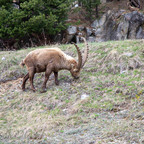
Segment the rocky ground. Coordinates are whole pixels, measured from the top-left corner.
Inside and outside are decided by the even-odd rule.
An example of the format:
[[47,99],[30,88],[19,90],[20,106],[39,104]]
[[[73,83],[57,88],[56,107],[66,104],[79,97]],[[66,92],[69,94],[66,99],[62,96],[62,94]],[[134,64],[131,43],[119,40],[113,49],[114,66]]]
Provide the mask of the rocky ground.
[[[114,143],[121,144],[144,144],[144,78],[144,72],[143,74],[144,66],[144,52],[143,50],[144,44],[143,40],[130,40],[128,41],[119,41],[96,43],[89,43],[90,49],[89,58],[83,70],[82,70],[80,79],[74,81],[73,79],[68,71],[61,71],[59,75],[60,85],[55,87],[53,74],[51,76],[49,82],[47,84],[47,93],[40,93],[42,82],[43,82],[44,74],[36,74],[35,79],[35,85],[37,89],[35,93],[30,90],[29,82],[27,82],[25,93],[21,89],[22,76],[26,73],[26,69],[21,69],[18,65],[28,52],[34,49],[28,49],[10,52],[0,52],[0,69],[1,73],[0,78],[0,143],[7,144],[25,143],[34,144],[42,143],[45,144],[98,144],[110,144]],[[72,56],[76,57],[76,51],[73,45],[59,45],[60,48]],[[84,44],[79,44],[80,48],[84,48]]]

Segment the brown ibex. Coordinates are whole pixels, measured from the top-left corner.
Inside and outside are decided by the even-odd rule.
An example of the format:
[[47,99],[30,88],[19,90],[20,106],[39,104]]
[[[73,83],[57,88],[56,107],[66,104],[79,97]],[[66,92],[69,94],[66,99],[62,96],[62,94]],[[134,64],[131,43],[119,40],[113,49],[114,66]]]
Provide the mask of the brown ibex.
[[34,92],[35,90],[33,83],[34,74],[36,73],[45,72],[45,79],[43,83],[42,88],[45,92],[46,88],[46,84],[48,80],[51,73],[53,72],[55,77],[55,84],[57,85],[59,84],[58,79],[58,71],[65,69],[70,71],[71,75],[75,78],[79,78],[80,73],[81,69],[84,65],[88,57],[88,49],[89,51],[88,45],[85,39],[86,38],[83,38],[85,42],[86,47],[84,53],[84,54],[83,58],[79,48],[76,44],[74,44],[77,50],[78,56],[78,62],[73,58],[70,56],[66,54],[58,48],[51,48],[37,49],[29,53],[26,57],[19,65],[23,67],[25,64],[28,71],[28,73],[24,76],[22,84],[22,90],[25,90],[25,84],[28,79],[30,80],[30,81],[31,88]]

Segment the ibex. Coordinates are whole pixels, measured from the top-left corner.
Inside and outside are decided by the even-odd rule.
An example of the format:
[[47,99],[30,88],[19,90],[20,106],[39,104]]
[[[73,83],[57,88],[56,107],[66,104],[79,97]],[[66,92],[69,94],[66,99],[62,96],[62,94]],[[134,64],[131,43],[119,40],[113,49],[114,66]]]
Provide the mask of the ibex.
[[82,58],[82,54],[80,51],[79,47],[75,44],[74,44],[77,50],[78,56],[78,63],[75,59],[70,56],[66,54],[58,48],[51,48],[37,49],[31,52],[27,55],[25,59],[24,58],[20,64],[21,67],[22,65],[22,68],[25,64],[28,71],[28,72],[23,78],[22,86],[22,90],[25,90],[25,84],[28,79],[29,79],[31,87],[31,88],[34,92],[36,90],[33,84],[34,74],[36,73],[45,72],[45,79],[43,83],[42,88],[45,92],[46,90],[46,84],[48,80],[51,73],[53,72],[55,77],[55,84],[57,85],[59,84],[58,79],[58,71],[65,69],[70,71],[71,75],[76,79],[79,78],[80,72],[82,67],[83,67],[87,60],[88,56],[88,53],[89,47],[84,37],[85,45],[86,47],[84,52],[84,56]]

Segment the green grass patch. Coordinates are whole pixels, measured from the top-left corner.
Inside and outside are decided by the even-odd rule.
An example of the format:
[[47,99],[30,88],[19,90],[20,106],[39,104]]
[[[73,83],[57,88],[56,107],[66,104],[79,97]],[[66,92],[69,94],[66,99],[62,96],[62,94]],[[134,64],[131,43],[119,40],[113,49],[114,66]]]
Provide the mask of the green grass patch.
[[[131,141],[134,143],[140,143],[144,140],[143,133],[143,121],[144,117],[143,113],[144,109],[144,56],[143,52],[144,44],[143,40],[128,40],[124,41],[112,41],[97,43],[89,43],[90,50],[89,53],[89,58],[81,72],[80,78],[78,80],[74,80],[69,71],[59,71],[59,86],[55,85],[53,76],[51,76],[47,84],[47,93],[40,93],[41,88],[44,78],[44,73],[38,74],[35,75],[34,84],[38,91],[34,92],[31,91],[29,81],[26,84],[26,92],[21,91],[21,85],[22,79],[17,79],[27,72],[26,68],[22,69],[20,68],[19,64],[24,57],[31,51],[38,48],[32,48],[16,51],[4,51],[0,52],[0,72],[1,70],[0,80],[0,143],[69,143],[67,142],[76,143],[80,143],[80,141],[87,143],[99,141],[101,143],[128,143]],[[65,53],[77,58],[77,53],[75,47],[70,44],[66,45],[60,45],[57,47],[61,48]],[[81,50],[84,48],[84,44],[78,44]],[[82,95],[86,95],[86,99],[82,99]],[[130,54],[130,57],[124,54]],[[9,81],[4,84],[3,81]],[[37,47],[41,49],[45,47]]]

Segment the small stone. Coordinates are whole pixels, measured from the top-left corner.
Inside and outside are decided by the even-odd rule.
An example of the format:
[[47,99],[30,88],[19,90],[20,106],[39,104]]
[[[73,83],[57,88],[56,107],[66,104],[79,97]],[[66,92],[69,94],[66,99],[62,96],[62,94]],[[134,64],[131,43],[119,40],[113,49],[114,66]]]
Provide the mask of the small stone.
[[89,97],[90,96],[86,94],[82,94],[81,96],[81,100],[83,100]]
[[76,34],[77,30],[77,27],[73,26],[69,26],[67,30],[67,31],[69,35],[73,35]]
[[123,55],[130,57],[133,55],[132,53],[128,52],[123,54]]
[[77,3],[75,6],[75,8],[79,6]]
[[2,61],[3,61],[7,58],[4,57],[2,57]]
[[63,112],[67,111],[67,109],[63,109]]

